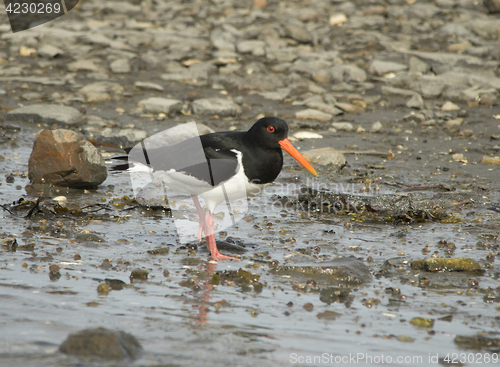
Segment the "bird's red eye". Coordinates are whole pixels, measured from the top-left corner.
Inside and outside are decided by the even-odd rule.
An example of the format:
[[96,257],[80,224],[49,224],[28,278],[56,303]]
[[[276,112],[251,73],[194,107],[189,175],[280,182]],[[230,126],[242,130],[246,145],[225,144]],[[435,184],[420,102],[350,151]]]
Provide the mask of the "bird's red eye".
[[275,132],[275,128],[272,126],[268,126],[267,129],[267,131],[271,133]]

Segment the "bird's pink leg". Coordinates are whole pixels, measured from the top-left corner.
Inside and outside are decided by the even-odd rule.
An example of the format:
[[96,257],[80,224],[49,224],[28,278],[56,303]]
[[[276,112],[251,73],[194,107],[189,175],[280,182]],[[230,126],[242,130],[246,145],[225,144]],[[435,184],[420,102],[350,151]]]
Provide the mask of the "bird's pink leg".
[[217,261],[227,259],[232,260],[236,260],[240,261],[240,259],[220,254],[217,248],[214,231],[214,219],[212,213],[207,210],[205,223],[207,228],[205,232],[206,236],[207,247],[210,252],[213,259]]
[[202,243],[203,239],[203,231],[204,229],[206,233],[206,226],[205,217],[203,211],[203,210],[196,195],[191,195],[193,201],[195,205],[199,218],[199,222],[198,239],[199,243]]

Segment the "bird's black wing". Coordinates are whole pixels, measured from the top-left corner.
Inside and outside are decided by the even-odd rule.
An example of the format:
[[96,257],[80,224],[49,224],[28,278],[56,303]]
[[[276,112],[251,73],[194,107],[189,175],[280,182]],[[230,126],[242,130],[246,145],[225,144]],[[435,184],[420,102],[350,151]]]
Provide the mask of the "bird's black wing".
[[[232,150],[237,149],[238,140],[238,133],[214,133],[188,139],[177,144],[152,149],[148,149],[143,145],[142,149],[138,148],[126,148],[128,155],[128,161],[141,163],[150,167],[155,171],[168,171],[173,169],[178,172],[183,172],[188,175],[204,181],[212,186],[216,186],[232,177],[238,170],[237,154]],[[114,170],[127,169],[130,163],[113,166]]]

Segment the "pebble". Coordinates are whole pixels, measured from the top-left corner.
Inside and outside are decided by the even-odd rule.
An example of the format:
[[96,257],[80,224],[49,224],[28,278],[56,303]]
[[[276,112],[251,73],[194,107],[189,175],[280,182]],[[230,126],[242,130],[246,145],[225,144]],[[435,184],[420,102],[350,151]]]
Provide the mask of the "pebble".
[[354,130],[354,126],[349,122],[334,122],[333,124],[332,122],[332,127],[338,131],[345,131],[350,132]]
[[53,58],[57,56],[61,56],[64,55],[64,51],[57,47],[53,46],[49,44],[45,44],[45,45],[40,46],[37,51],[39,56],[41,56],[47,58]]
[[335,13],[329,16],[329,24],[333,26],[337,26],[348,21],[348,19],[345,14],[341,13]]
[[53,123],[67,125],[75,125],[81,122],[83,118],[82,114],[76,109],[72,107],[48,104],[35,104],[16,109],[6,114],[6,118],[12,120],[18,120],[26,121],[31,120],[37,123],[44,123],[51,124]]
[[192,106],[193,113],[197,115],[207,116],[211,116],[216,115],[220,117],[234,116],[241,113],[241,108],[231,100],[227,99],[217,98],[208,98],[204,99],[200,99],[193,101]]
[[130,279],[131,281],[138,280],[147,280],[149,273],[146,269],[133,269],[130,275]]
[[403,64],[392,62],[379,60],[375,60],[370,64],[369,71],[371,73],[377,75],[382,76],[389,73],[395,73],[400,71],[405,70],[409,67],[408,66]]
[[169,115],[179,112],[183,106],[183,102],[179,100],[175,99],[170,99],[158,97],[152,97],[145,100],[141,100],[138,104],[138,106],[144,108],[144,112],[155,113],[157,114],[162,113]]
[[500,11],[500,0],[484,0],[484,5],[490,13],[499,13]]
[[285,32],[287,36],[299,42],[304,43],[310,43],[313,41],[313,37],[311,33],[304,27],[304,25],[298,22],[294,22],[292,23],[288,23],[285,28]]
[[110,64],[110,68],[113,73],[130,73],[131,71],[131,67],[129,62],[128,59],[119,59],[114,61]]
[[328,165],[333,165],[340,168],[346,165],[347,161],[343,153],[336,150],[333,148],[328,147],[322,148],[309,150],[301,153],[311,164]]
[[459,111],[460,109],[460,107],[454,103],[450,101],[446,101],[441,108],[441,110],[446,111]]
[[375,133],[379,133],[383,132],[384,129],[382,123],[380,121],[376,121],[378,122],[373,123],[372,128],[371,126],[370,132]]
[[293,137],[299,140],[312,139],[321,139],[324,137],[321,135],[316,133],[305,131],[301,131],[294,134]]
[[34,145],[28,163],[28,176],[31,182],[55,185],[81,189],[82,188],[95,188],[107,179],[107,169],[103,158],[96,148],[80,134],[69,130],[60,129],[52,130],[43,129],[36,134]]
[[306,110],[302,110],[295,113],[295,118],[305,120],[326,121],[330,121],[333,117],[333,115],[328,113],[323,112],[315,109],[304,109]]
[[156,83],[136,81],[134,84],[135,88],[139,89],[152,90],[160,91],[164,91],[164,88],[160,85]]
[[88,103],[97,103],[107,101],[123,93],[123,88],[120,84],[113,82],[94,82],[96,83],[91,83],[80,89],[78,93],[83,95]]
[[78,60],[76,61],[68,64],[67,66],[69,71],[82,71],[80,70],[87,71],[99,71],[102,69],[96,65],[95,64],[92,60]]
[[335,105],[339,108],[345,112],[350,113],[359,113],[364,111],[364,108],[360,106],[355,105],[350,103],[342,102],[336,102]]
[[455,118],[457,119],[452,119],[448,120],[445,122],[445,126],[449,128],[458,126],[462,125],[463,121],[463,118]]
[[412,97],[407,101],[406,105],[408,108],[423,109],[425,108],[425,103],[421,95],[417,93],[413,93]]
[[500,165],[500,159],[499,157],[495,157],[483,156],[481,162],[481,163],[486,164],[493,164]]

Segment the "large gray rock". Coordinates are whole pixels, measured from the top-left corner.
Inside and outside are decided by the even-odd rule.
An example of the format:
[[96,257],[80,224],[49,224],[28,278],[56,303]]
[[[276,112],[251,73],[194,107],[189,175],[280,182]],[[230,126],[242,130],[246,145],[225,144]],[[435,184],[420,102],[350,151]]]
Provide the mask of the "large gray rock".
[[240,113],[241,111],[240,107],[231,100],[219,98],[209,98],[205,99],[200,99],[196,100],[192,103],[192,107],[194,114],[207,116],[216,115],[220,117],[230,116],[234,116]]
[[103,157],[95,147],[80,134],[72,131],[63,129],[51,130],[43,129],[37,133],[31,155],[28,164],[29,180],[34,183],[42,183],[75,188],[93,188],[104,182],[107,177],[107,171]]
[[135,359],[141,351],[142,347],[135,337],[122,331],[114,331],[99,327],[101,328],[86,329],[70,335],[61,345],[59,349],[61,353],[82,357],[98,357],[107,360]]
[[36,123],[55,123],[69,125],[73,125],[79,123],[82,119],[82,114],[76,109],[71,107],[47,104],[37,104],[33,105],[27,106],[11,111],[5,115],[8,120],[32,120]]

